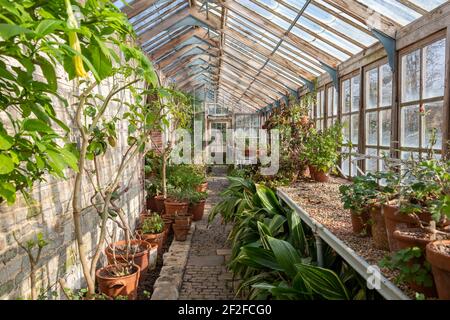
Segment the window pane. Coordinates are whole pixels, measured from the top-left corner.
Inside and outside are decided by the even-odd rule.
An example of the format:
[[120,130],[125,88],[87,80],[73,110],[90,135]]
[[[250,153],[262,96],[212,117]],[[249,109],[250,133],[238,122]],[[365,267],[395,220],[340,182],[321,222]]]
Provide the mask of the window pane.
[[430,98],[442,96],[444,95],[445,79],[445,39],[443,39],[423,48],[424,65],[423,68],[423,82],[424,86],[423,91],[423,98]]
[[334,95],[333,102],[333,115],[337,116],[338,114],[338,95],[337,91],[334,86],[333,89],[333,97]]
[[342,102],[343,108],[343,113],[347,113],[350,112],[350,103],[351,99],[350,92],[350,80],[347,80],[343,82]]
[[[377,170],[377,164],[378,160],[375,158],[370,158],[372,159],[366,159],[366,172],[376,172]],[[366,151],[366,155],[370,156],[374,156],[376,157],[378,155],[377,150],[378,149],[371,148],[367,148]]]
[[402,102],[407,102],[412,101],[419,100],[420,96],[419,92],[420,88],[420,49],[402,57]]
[[333,89],[334,88],[330,87],[327,90],[327,113],[328,117],[331,117],[333,114]]
[[357,114],[351,116],[351,140],[354,145],[357,144],[358,144],[359,132],[359,115]]
[[391,125],[391,110],[384,110],[380,112],[381,122],[381,130],[380,134],[381,136],[381,140],[380,145],[388,147],[390,146]]
[[423,127],[424,132],[423,137],[423,148],[430,148],[432,145],[434,140],[433,148],[438,149],[442,149],[442,134],[443,102],[438,102],[436,103],[432,103],[425,105],[425,113]]
[[378,113],[376,112],[366,113],[366,144],[371,145],[377,145],[378,141],[378,136],[377,138],[378,130]]
[[380,67],[380,72],[381,90],[380,95],[381,107],[391,106],[392,102],[392,89],[393,91],[392,84],[392,74],[390,66],[387,64]]
[[359,75],[354,77],[353,76],[351,83],[351,97],[352,95],[351,102],[351,110],[353,111],[357,111],[359,110],[360,92],[359,86],[360,82],[360,78]]
[[376,108],[378,105],[377,96],[378,98],[378,69],[374,69],[369,71],[366,73],[366,80],[367,84],[366,89],[366,108],[369,109]]
[[419,110],[419,106],[413,105],[414,106],[403,107],[401,111],[401,145],[405,147],[419,147],[419,123],[420,119]]
[[350,139],[350,125],[349,120],[350,120],[349,116],[344,116],[342,117],[343,133],[344,139],[344,143],[348,143]]

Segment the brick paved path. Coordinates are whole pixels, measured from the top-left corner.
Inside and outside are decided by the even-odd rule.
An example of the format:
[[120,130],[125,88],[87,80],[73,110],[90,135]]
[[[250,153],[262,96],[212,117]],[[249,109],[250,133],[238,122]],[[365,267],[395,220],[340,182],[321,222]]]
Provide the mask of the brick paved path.
[[230,226],[225,226],[220,223],[221,218],[217,217],[208,227],[207,221],[209,212],[211,208],[219,199],[218,193],[223,190],[227,184],[227,180],[223,172],[219,172],[208,179],[208,192],[209,194],[205,209],[205,215],[201,221],[196,222],[196,230],[193,236],[190,252],[182,283],[179,299],[196,300],[214,300],[233,299],[234,295],[232,281],[232,274],[227,271],[225,264],[226,259],[230,252],[230,247],[226,242],[227,236],[230,230]]

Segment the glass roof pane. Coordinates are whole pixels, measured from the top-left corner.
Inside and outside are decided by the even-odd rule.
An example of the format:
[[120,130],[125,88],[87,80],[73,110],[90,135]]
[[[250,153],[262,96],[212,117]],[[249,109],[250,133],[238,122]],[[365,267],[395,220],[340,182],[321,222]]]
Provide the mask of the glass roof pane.
[[334,29],[335,29],[344,34],[351,35],[352,38],[366,46],[369,46],[373,44],[377,41],[376,39],[347,23],[343,21],[336,16],[329,13],[316,6],[311,4],[307,8],[304,13],[314,18]]
[[447,0],[408,0],[411,2],[423,8],[428,11],[430,11],[443,4],[447,2]]
[[420,14],[413,10],[396,1],[374,0],[359,0],[357,1],[365,5],[383,15],[390,18],[395,21],[404,26],[410,23],[421,16]]

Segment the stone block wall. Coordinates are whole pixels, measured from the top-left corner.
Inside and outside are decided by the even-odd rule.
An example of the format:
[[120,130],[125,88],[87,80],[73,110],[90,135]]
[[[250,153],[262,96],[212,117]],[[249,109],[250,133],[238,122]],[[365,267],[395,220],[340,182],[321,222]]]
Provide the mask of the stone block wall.
[[[39,232],[43,232],[45,239],[50,243],[43,249],[37,272],[38,289],[45,293],[44,297],[51,298],[52,293],[56,293],[56,297],[61,297],[62,291],[58,283],[59,278],[63,278],[70,289],[78,289],[84,286],[81,266],[78,262],[78,252],[74,238],[74,232],[71,207],[74,173],[67,170],[67,179],[63,180],[49,177],[43,182],[37,183],[32,191],[32,200],[27,201],[19,193],[16,203],[12,206],[0,204],[0,299],[30,298],[30,263],[26,252],[18,246],[13,236],[14,231],[20,241],[25,242]],[[130,226],[133,228],[144,203],[143,176],[143,160],[137,157],[124,172],[121,181],[122,186],[129,183],[129,190],[123,194],[118,202],[129,219]],[[92,244],[96,243],[99,233],[99,219],[97,213],[90,207],[90,199],[93,193],[93,188],[85,176],[82,184],[83,190],[83,210],[82,227],[87,247],[92,252]],[[127,123],[121,123],[117,129],[118,137],[117,146],[106,154],[100,161],[100,166],[103,182],[108,181],[115,173],[119,165],[122,155],[127,150]],[[54,107],[60,119],[73,130],[73,107],[66,108],[59,100],[54,98]],[[78,86],[75,82],[59,77],[59,93],[67,99],[73,96],[78,90]],[[104,81],[98,91],[100,95],[107,96],[112,83]],[[133,101],[130,92],[122,92],[117,97],[119,101]],[[119,238],[121,233],[110,220],[109,225],[109,235],[116,233]],[[78,142],[77,135],[73,134],[71,141]],[[116,108],[108,108],[112,111],[108,116],[116,112]],[[99,263],[105,264],[104,256]],[[0,116],[5,123],[3,116],[0,111]],[[125,106],[121,112],[126,112]],[[61,69],[59,74],[64,74]],[[75,102],[69,99],[69,103]]]

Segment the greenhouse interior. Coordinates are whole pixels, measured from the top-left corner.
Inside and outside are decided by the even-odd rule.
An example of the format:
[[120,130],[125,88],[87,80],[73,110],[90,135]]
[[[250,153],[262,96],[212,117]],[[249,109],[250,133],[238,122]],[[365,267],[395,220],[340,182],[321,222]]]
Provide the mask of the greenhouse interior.
[[0,0],[0,300],[450,300],[450,1],[441,0]]

